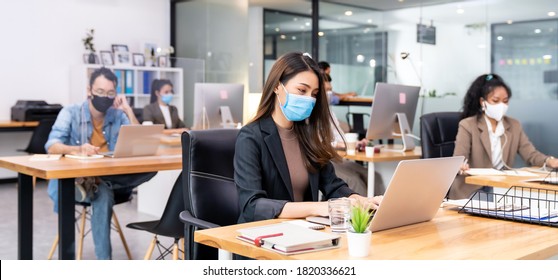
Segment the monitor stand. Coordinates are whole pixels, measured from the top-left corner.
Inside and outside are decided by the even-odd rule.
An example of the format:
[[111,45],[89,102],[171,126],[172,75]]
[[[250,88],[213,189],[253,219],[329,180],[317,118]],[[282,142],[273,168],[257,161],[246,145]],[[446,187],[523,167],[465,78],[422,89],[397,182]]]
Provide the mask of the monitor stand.
[[221,124],[223,128],[236,128],[237,124],[233,122],[232,114],[229,106],[220,106],[220,110],[221,118],[222,121]]
[[401,152],[411,151],[415,149],[415,144],[413,138],[410,136],[412,135],[408,121],[405,113],[396,113],[396,115],[399,126],[400,135],[394,133],[394,137],[395,136],[401,137],[403,145],[403,149],[387,149],[388,151]]

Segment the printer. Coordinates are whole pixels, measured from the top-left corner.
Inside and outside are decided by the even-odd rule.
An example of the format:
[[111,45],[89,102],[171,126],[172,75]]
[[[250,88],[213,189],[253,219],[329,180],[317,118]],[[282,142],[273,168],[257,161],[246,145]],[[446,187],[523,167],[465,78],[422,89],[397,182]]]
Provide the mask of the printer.
[[57,116],[62,107],[60,104],[49,104],[44,101],[34,100],[18,100],[15,105],[11,107],[11,121],[39,121],[43,119],[56,119]]

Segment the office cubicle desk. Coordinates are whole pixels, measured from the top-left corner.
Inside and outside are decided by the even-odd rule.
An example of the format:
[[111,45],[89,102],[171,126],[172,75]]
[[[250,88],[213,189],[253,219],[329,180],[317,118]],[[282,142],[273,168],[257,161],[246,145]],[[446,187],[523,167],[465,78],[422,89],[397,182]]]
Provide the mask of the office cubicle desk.
[[237,239],[237,229],[271,224],[281,222],[279,219],[269,220],[196,231],[194,238],[196,242],[248,257],[258,259],[321,260],[365,259],[374,260],[442,260],[479,259],[501,260],[518,259],[546,259],[558,254],[558,228],[548,227],[480,217],[464,214],[460,214],[456,211],[445,208],[441,208],[435,218],[430,221],[372,233],[370,255],[365,258],[354,258],[349,256],[345,234],[342,235],[340,248],[287,256],[261,248]]
[[[421,148],[417,146],[413,151],[401,152],[390,151],[388,150],[400,149],[402,145],[387,145],[381,149],[380,153],[375,153],[373,157],[366,157],[365,152],[358,152],[354,155],[348,155],[343,151],[339,151],[339,154],[346,159],[357,161],[363,161],[368,162],[368,182],[367,184],[368,188],[367,193],[370,198],[375,195],[375,172],[379,171],[383,176],[386,179],[391,177],[399,161],[403,160],[420,159],[422,154]],[[377,166],[376,163],[384,163]],[[389,180],[383,180],[387,184]],[[388,177],[388,173],[390,173]]]
[[5,168],[18,172],[18,259],[33,259],[33,194],[32,177],[37,177],[45,179],[60,179],[58,227],[59,238],[59,253],[60,259],[75,259],[75,239],[74,218],[75,211],[74,178],[79,177],[114,175],[182,169],[182,161],[180,149],[163,149],[160,155],[153,156],[126,158],[105,158],[93,160],[78,160],[65,158],[55,161],[30,161],[31,156],[0,157],[0,168]]

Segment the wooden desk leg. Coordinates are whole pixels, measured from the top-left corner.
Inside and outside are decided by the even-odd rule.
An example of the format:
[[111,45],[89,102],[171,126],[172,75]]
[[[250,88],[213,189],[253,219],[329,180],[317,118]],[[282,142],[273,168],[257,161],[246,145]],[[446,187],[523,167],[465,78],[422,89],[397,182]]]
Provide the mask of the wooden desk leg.
[[374,197],[375,189],[375,166],[374,162],[368,162],[368,173],[367,192],[367,197]]
[[58,221],[59,243],[59,258],[66,260],[75,260],[75,230],[74,226],[75,218],[75,189],[74,178],[69,179],[59,179],[58,204]]
[[23,260],[29,260],[33,259],[33,180],[31,176],[19,173],[18,176],[18,259]]

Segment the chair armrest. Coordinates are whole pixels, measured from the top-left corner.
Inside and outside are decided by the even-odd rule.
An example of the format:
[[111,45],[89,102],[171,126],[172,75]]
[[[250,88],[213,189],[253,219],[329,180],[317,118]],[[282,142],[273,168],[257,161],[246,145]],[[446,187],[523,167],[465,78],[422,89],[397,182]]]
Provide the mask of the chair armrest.
[[194,226],[201,229],[206,229],[220,227],[220,225],[219,225],[199,219],[192,216],[190,212],[186,210],[187,211],[183,211],[179,214],[179,218],[183,223]]

